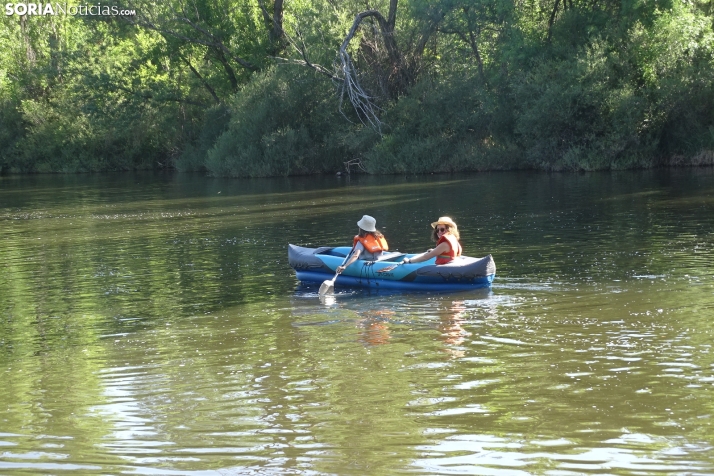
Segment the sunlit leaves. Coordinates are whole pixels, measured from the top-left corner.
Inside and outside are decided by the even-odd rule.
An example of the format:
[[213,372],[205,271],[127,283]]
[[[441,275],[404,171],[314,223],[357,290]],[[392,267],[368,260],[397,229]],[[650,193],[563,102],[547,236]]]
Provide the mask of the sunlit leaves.
[[714,149],[714,89],[714,39],[711,1],[641,0],[399,0],[394,31],[385,37],[375,16],[366,16],[347,47],[357,80],[376,105],[384,136],[368,135],[349,106],[339,112],[339,78],[338,50],[359,13],[373,9],[388,17],[390,0],[362,3],[340,0],[216,0],[137,1],[129,5],[138,12],[134,18],[59,16],[0,16],[0,169],[20,171],[72,171],[164,166],[192,169],[207,167],[217,174],[281,174],[339,170],[343,161],[357,158],[373,164],[372,171],[412,171],[478,169],[487,163],[511,167],[517,155],[524,159],[519,165],[553,168],[625,167]]

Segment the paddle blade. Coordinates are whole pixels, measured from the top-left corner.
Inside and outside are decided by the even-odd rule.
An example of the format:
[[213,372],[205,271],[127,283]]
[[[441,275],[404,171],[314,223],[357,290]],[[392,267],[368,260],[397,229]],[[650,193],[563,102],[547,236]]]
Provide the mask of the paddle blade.
[[334,278],[331,280],[326,280],[321,284],[318,295],[322,296],[326,294],[334,292],[334,284],[335,280]]

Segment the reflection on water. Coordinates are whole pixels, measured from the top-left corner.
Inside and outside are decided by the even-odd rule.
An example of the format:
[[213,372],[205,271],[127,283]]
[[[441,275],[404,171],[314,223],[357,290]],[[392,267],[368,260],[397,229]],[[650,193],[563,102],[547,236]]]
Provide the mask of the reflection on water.
[[455,358],[464,357],[465,351],[458,347],[465,342],[467,337],[473,335],[463,327],[466,322],[466,314],[467,308],[464,301],[453,301],[447,312],[443,313],[440,317],[440,328],[445,344],[447,344],[446,350]]
[[[714,356],[709,322],[714,315],[714,173],[707,169],[578,175],[497,174],[468,177],[310,179],[235,181],[186,176],[0,177],[0,324],[0,474],[406,474],[708,474],[714,472],[711,393],[714,387]],[[457,218],[467,255],[493,254],[500,269],[492,289],[453,293],[401,293],[343,288],[322,298],[315,287],[298,286],[286,262],[287,243],[345,245],[354,233],[354,224],[364,212],[376,216],[394,248],[412,252],[428,248],[429,219],[446,214]]]

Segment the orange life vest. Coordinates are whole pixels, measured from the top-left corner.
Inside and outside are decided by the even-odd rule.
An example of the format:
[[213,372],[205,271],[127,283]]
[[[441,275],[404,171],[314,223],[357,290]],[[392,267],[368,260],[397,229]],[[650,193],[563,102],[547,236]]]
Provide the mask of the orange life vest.
[[388,251],[388,245],[386,239],[383,237],[376,237],[371,234],[367,234],[365,237],[355,236],[353,242],[353,247],[359,242],[362,244],[365,250],[371,253],[376,253],[382,251]]
[[434,263],[438,265],[442,264],[446,264],[450,262],[456,257],[461,256],[462,248],[456,237],[449,233],[445,233],[439,239],[436,246],[444,242],[448,243],[451,249],[445,254],[438,255]]

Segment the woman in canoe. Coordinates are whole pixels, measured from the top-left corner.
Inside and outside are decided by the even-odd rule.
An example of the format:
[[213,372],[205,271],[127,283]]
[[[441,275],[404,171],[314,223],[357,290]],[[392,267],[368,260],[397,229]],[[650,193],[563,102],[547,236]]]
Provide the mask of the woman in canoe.
[[411,258],[405,258],[404,263],[418,263],[428,260],[433,257],[436,257],[435,264],[439,265],[449,263],[462,254],[462,248],[459,242],[460,237],[456,223],[449,217],[440,217],[436,222],[430,223],[433,229],[432,234],[432,239],[437,243],[435,247],[420,255],[415,256]]
[[360,258],[363,260],[372,261],[376,260],[383,252],[388,251],[388,244],[382,233],[376,229],[376,219],[368,215],[364,215],[357,224],[359,228],[359,233],[353,238],[353,248],[352,255],[346,263],[336,269],[338,274],[348,267],[355,261]]

